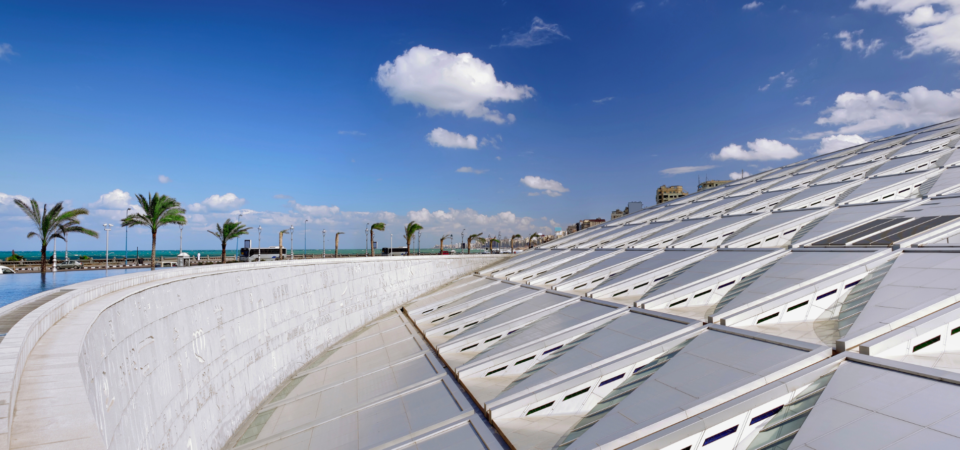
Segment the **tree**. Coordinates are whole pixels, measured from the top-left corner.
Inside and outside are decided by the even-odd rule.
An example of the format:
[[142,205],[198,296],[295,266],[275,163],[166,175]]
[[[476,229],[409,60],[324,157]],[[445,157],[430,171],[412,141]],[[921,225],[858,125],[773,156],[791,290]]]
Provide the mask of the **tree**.
[[[68,237],[69,233],[79,233],[87,235],[98,238],[99,236],[97,232],[81,227],[79,221],[74,219],[66,223],[60,225],[60,234],[66,245],[68,244]],[[68,247],[65,249],[68,250]]]
[[417,231],[421,230],[424,228],[413,220],[405,226],[404,231],[404,236],[406,239],[407,244],[408,256],[412,255],[411,254],[411,241],[415,236]]
[[251,228],[245,226],[240,222],[233,222],[231,219],[227,219],[222,226],[218,223],[214,232],[209,230],[207,232],[218,238],[221,243],[221,263],[226,264],[226,248],[228,241],[239,237],[243,235],[247,235]]
[[498,245],[498,249],[500,241],[499,240],[495,238],[492,238],[488,240],[488,244],[489,246],[488,251],[493,254],[492,249],[493,244],[495,241]]
[[539,243],[539,233],[536,232],[532,234],[528,239],[529,244],[528,245],[529,247],[533,247],[533,240],[536,239],[537,239]]
[[150,266],[151,270],[155,269],[157,231],[160,227],[173,224],[186,226],[185,211],[176,199],[155,193],[145,196],[137,194],[137,199],[144,212],[125,217],[121,223],[123,227],[145,226],[150,228],[152,239],[151,262]]
[[514,251],[514,244],[515,240],[520,239],[522,239],[522,235],[518,234],[516,234],[511,237],[510,242],[511,253],[515,252]]
[[482,239],[482,236],[481,238],[483,232],[473,234],[468,237],[467,242],[467,246],[468,254],[470,253],[471,245],[471,244],[473,240]]
[[[81,208],[65,211],[61,201],[48,210],[46,203],[41,211],[36,200],[31,198],[29,205],[20,199],[15,199],[15,203],[29,218],[37,229],[28,233],[27,238],[38,237],[41,242],[41,274],[45,274],[47,261],[46,252],[47,246],[56,238],[64,239],[61,226],[73,224],[79,228],[78,217],[89,213],[87,209]],[[89,230],[83,229],[85,234],[94,233]]]
[[487,239],[482,237],[478,237],[477,236],[476,241],[480,244],[481,248],[486,245],[487,241]]
[[371,256],[375,255],[374,254],[374,230],[384,231],[386,224],[381,222],[373,224],[370,229],[370,234]]
[[335,237],[335,257],[339,257],[339,236],[346,233],[342,232],[336,232]]

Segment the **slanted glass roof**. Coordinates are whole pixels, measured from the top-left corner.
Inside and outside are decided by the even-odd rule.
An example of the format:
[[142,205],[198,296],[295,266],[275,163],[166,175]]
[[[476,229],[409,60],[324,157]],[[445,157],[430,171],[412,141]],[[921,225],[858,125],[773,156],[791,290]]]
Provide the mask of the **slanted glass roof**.
[[[808,206],[806,207],[818,206],[816,207],[831,205],[836,203],[839,194],[859,184],[863,180],[851,180],[849,181],[825,184],[818,184],[805,189],[779,204],[777,208],[790,208]],[[807,202],[814,201],[823,196],[829,197],[829,194],[836,194],[837,198],[826,200],[826,197],[817,205],[807,205]]]
[[951,140],[949,139],[937,139],[935,140],[925,141],[908,144],[905,145],[894,153],[888,156],[889,158],[913,155],[923,153],[942,148]]
[[[933,169],[937,168],[936,164],[937,160],[944,156],[947,156],[947,151],[939,151],[937,152],[931,152],[895,158],[889,160],[878,168],[872,175],[879,176],[903,173],[910,171],[920,171]],[[922,165],[924,167],[916,167]]]
[[664,268],[677,263],[683,261],[703,255],[711,250],[705,249],[692,249],[694,250],[671,251],[666,251],[661,253],[611,277],[594,289],[599,290],[609,286],[617,284],[652,271]]

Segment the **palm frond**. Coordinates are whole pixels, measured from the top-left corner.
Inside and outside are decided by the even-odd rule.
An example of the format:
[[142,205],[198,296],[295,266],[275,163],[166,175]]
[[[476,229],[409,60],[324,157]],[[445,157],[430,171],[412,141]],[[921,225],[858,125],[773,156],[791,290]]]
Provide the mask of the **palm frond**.
[[379,223],[374,223],[371,227],[372,230],[385,231],[385,228],[386,224],[381,222],[377,222]]

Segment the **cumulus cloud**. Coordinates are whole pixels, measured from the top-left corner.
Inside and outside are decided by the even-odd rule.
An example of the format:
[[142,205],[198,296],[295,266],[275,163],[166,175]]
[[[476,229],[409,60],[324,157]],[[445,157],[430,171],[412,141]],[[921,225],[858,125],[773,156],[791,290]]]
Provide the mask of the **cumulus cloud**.
[[749,150],[745,150],[742,146],[734,143],[722,148],[719,154],[710,154],[711,158],[715,160],[747,160],[758,161],[788,159],[794,158],[801,155],[792,145],[782,143],[776,140],[760,138],[752,142],[746,143]]
[[30,198],[20,195],[11,195],[3,193],[0,193],[0,213],[8,211],[12,212],[15,211],[19,211],[19,208],[15,205],[14,200],[19,199],[29,204]]
[[317,205],[319,206],[303,205],[299,204],[291,200],[290,203],[294,210],[310,216],[330,216],[340,213],[340,208],[336,206]]
[[499,143],[502,142],[502,136],[498,135],[491,138],[481,138],[479,145],[481,147],[489,145],[495,148],[499,148]]
[[748,177],[751,175],[750,173],[745,171],[740,171],[742,172],[732,172],[728,175],[731,180],[737,180]]
[[231,211],[239,208],[245,204],[245,199],[239,197],[232,193],[228,193],[221,196],[215,194],[211,196],[199,203],[195,203],[188,206],[187,209],[192,212],[198,213],[211,212],[209,211],[220,212]]
[[715,168],[717,166],[709,165],[705,165],[703,166],[686,166],[663,169],[660,172],[667,175],[673,175],[680,174],[703,171]]
[[793,72],[781,72],[773,76],[769,77],[768,81],[770,81],[765,85],[760,87],[758,91],[766,91],[774,84],[779,80],[783,80],[784,89],[793,87],[796,83],[797,79],[790,74]]
[[858,135],[848,135],[838,134],[821,138],[820,148],[816,152],[817,155],[821,155],[868,142],[865,139]]
[[[451,232],[451,230],[466,229],[465,235],[482,232],[486,235],[496,235],[499,231],[503,237],[518,233],[537,231],[550,231],[548,227],[536,225],[534,219],[530,217],[521,217],[510,211],[506,211],[489,215],[482,214],[470,208],[460,210],[452,208],[445,210],[429,211],[426,207],[419,210],[407,212],[407,219],[415,221],[424,226],[426,231],[441,233]],[[547,219],[551,224],[556,223]]]
[[522,178],[520,181],[527,186],[533,189],[543,191],[542,193],[552,197],[557,197],[570,190],[566,188],[560,182],[535,176],[528,175]]
[[470,135],[464,136],[438,127],[426,135],[426,140],[433,146],[438,146],[448,148],[455,148],[478,149],[478,138],[474,135]]
[[865,134],[882,131],[895,126],[910,128],[946,121],[960,116],[960,89],[949,92],[930,90],[923,86],[916,86],[905,92],[889,92],[884,94],[874,90],[866,93],[845,92],[837,97],[835,105],[823,111],[815,123],[819,125],[840,126],[839,130],[808,134],[805,139],[818,139],[826,135],[839,134]]
[[379,65],[377,83],[392,99],[395,104],[406,103],[424,106],[430,114],[445,112],[464,115],[469,118],[479,118],[499,124],[513,122],[516,118],[511,114],[504,115],[499,111],[488,108],[485,103],[517,101],[533,97],[534,89],[528,86],[519,86],[497,80],[493,66],[467,53],[456,54],[416,45],[392,61]]
[[474,169],[474,168],[468,166],[464,166],[456,170],[456,172],[461,173],[466,173],[481,174],[486,172],[487,170]]
[[170,180],[170,178],[166,176],[161,174],[160,176],[159,174],[158,180],[160,183],[165,184],[169,182]]
[[874,39],[868,43],[865,43],[863,39],[858,37],[863,34],[863,30],[851,31],[844,30],[837,34],[835,37],[840,40],[840,44],[845,50],[858,51],[865,57],[869,56],[879,50],[884,44],[881,39]]
[[806,106],[811,105],[814,98],[815,97],[808,97],[802,101],[797,102],[796,104],[802,106]]
[[630,12],[634,12],[641,9],[645,6],[644,2],[640,1],[640,2],[633,3],[630,8]]
[[742,7],[743,10],[751,10],[756,9],[763,5],[763,3],[758,1],[753,1],[753,2],[745,4]]
[[594,103],[601,104],[605,102],[610,101],[614,99],[614,97],[606,97],[604,98],[593,100]]
[[952,56],[956,61],[960,62],[960,2],[953,0],[857,0],[855,7],[867,10],[874,8],[885,14],[900,14],[901,22],[911,33],[904,39],[912,48],[911,52],[902,56],[907,58],[917,54],[930,54],[938,52],[944,52]]
[[526,48],[548,44],[560,38],[570,39],[562,33],[558,24],[548,24],[538,17],[534,17],[530,30],[523,33],[511,33],[502,37],[500,45],[505,46],[523,47]]
[[128,192],[123,191],[119,189],[116,189],[100,196],[98,200],[90,204],[88,209],[105,210],[116,210],[125,209],[130,206],[132,195]]

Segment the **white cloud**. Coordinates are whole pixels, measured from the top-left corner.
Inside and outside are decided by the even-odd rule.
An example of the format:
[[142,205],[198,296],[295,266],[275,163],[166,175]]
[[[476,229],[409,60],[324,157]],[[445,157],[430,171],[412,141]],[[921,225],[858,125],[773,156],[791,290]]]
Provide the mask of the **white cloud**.
[[[425,208],[420,210],[407,212],[407,219],[416,221],[425,227],[425,232],[447,233],[452,232],[457,236],[459,230],[466,229],[465,235],[482,232],[486,235],[496,236],[498,232],[507,237],[515,233],[550,230],[543,226],[535,225],[535,219],[528,217],[520,217],[510,211],[506,211],[490,215],[486,215],[469,208],[460,210],[452,208],[445,210],[437,210],[432,212]],[[459,235],[454,239],[459,243]],[[547,222],[554,223],[548,219]]]
[[558,24],[548,24],[538,17],[534,17],[530,30],[523,33],[513,33],[503,36],[500,45],[503,46],[511,46],[527,48],[547,44],[559,38],[570,38],[561,32]]
[[743,171],[741,172],[732,172],[728,175],[731,180],[737,180],[748,177],[751,175],[749,172]]
[[602,104],[602,103],[613,100],[615,98],[613,97],[606,97],[604,98],[593,100],[594,103]]
[[835,105],[823,111],[816,123],[820,125],[840,126],[839,130],[808,134],[805,139],[817,139],[829,134],[864,134],[882,131],[895,126],[908,128],[937,123],[960,117],[960,89],[949,92],[930,90],[923,86],[916,86],[903,93],[893,92],[883,94],[877,91],[870,91],[866,93],[845,92],[837,97]]
[[353,130],[342,130],[337,132],[339,133],[337,134],[343,135],[364,136],[365,136],[365,133]]
[[481,147],[489,145],[495,148],[499,148],[499,143],[502,142],[502,136],[498,135],[491,138],[481,138],[479,145]]
[[743,10],[751,10],[759,8],[763,3],[764,2],[754,1],[753,2],[745,4],[742,7]]
[[5,59],[7,56],[16,55],[18,54],[12,50],[12,46],[8,43],[0,43],[0,59]]
[[793,72],[782,72],[773,76],[769,77],[769,82],[765,85],[760,87],[758,91],[765,91],[769,89],[776,81],[782,79],[784,84],[784,88],[790,88],[794,86],[798,80],[790,74]]
[[753,160],[758,161],[788,159],[794,158],[801,155],[793,146],[774,140],[761,138],[747,144],[748,150],[737,144],[731,144],[722,148],[719,154],[710,154],[711,158],[715,160]]
[[708,170],[717,167],[712,165],[707,165],[703,166],[686,166],[663,169],[660,172],[667,175],[672,175],[688,173]]
[[502,157],[498,156],[497,155],[496,160],[500,161],[502,159],[500,158]]
[[160,176],[159,174],[158,180],[160,183],[165,184],[169,182],[170,180],[170,178],[166,176],[161,174]]
[[816,152],[817,155],[821,155],[868,142],[865,139],[858,135],[847,135],[839,134],[821,138],[820,148]]
[[5,211],[18,212],[14,215],[20,216],[19,209],[15,204],[13,200],[18,199],[29,204],[30,200],[29,198],[21,195],[9,195],[4,193],[0,193],[0,212],[7,212]]
[[560,182],[535,176],[528,175],[521,179],[521,182],[531,188],[539,190],[545,194],[552,197],[557,197],[570,190],[566,188]]
[[533,96],[534,88],[527,86],[519,86],[497,80],[493,66],[467,53],[455,54],[416,45],[392,61],[379,65],[377,83],[392,99],[394,103],[409,103],[426,107],[429,114],[440,112],[459,113],[469,118],[479,118],[499,124],[513,122],[516,118],[511,114],[503,115],[500,111],[489,109],[486,102],[498,102],[519,101]]
[[802,106],[806,106],[811,105],[814,98],[815,97],[808,97],[804,100],[796,103],[796,104]]
[[868,10],[876,7],[878,11],[887,14],[900,14],[902,23],[911,33],[904,39],[912,48],[911,52],[902,56],[907,58],[917,54],[930,54],[938,52],[944,52],[950,54],[955,60],[960,61],[960,3],[956,0],[857,0],[855,7]]
[[309,216],[331,216],[340,213],[340,208],[336,206],[317,205],[319,206],[303,205],[299,204],[292,200],[289,203],[295,210]]
[[481,174],[486,172],[487,170],[474,169],[474,168],[468,166],[464,166],[456,170],[456,172],[461,173],[466,173]]
[[635,3],[631,5],[630,9],[631,13],[641,9],[645,6],[644,2],[640,1]]
[[879,50],[885,44],[879,39],[874,39],[868,43],[865,43],[864,40],[858,37],[863,34],[863,30],[851,31],[844,30],[834,36],[841,41],[840,43],[843,49],[852,51],[856,50],[863,53],[864,57],[869,56]]
[[438,127],[426,135],[426,139],[431,145],[449,148],[464,148],[476,150],[477,148],[478,138],[474,135],[470,135],[464,136]]
[[131,205],[132,196],[129,192],[125,192],[119,189],[116,189],[105,194],[101,195],[97,201],[90,204],[89,209],[106,210],[124,210]]
[[237,197],[234,193],[227,193],[222,196],[216,194],[211,196],[199,203],[190,204],[187,208],[190,212],[203,213],[212,211],[221,212],[231,211],[239,208],[245,204],[245,199]]

